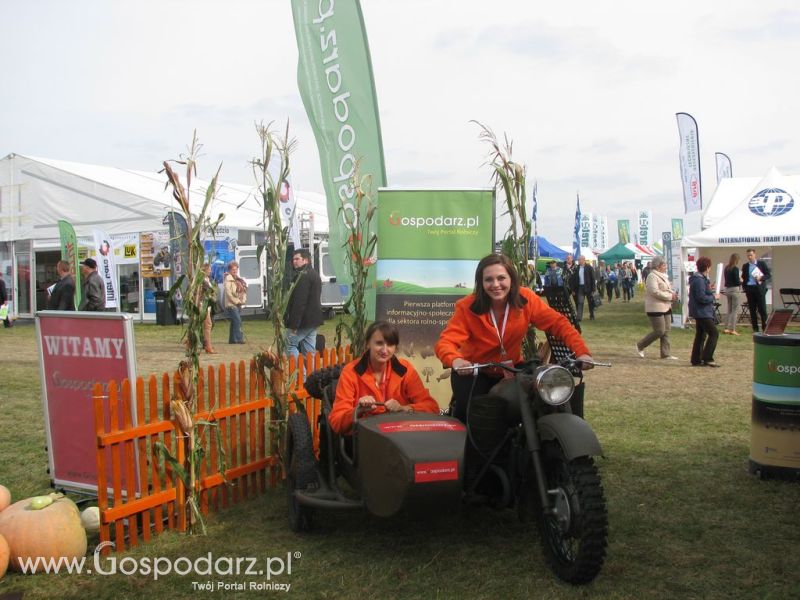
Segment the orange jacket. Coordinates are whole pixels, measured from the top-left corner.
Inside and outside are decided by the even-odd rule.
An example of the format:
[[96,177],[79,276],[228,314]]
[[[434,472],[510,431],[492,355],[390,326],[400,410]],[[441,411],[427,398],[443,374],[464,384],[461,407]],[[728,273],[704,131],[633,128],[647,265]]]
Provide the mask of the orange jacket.
[[[568,319],[550,307],[538,296],[527,288],[520,288],[520,294],[528,302],[520,309],[510,308],[503,341],[508,356],[502,358],[498,334],[489,313],[477,315],[469,309],[475,297],[473,293],[456,302],[455,311],[435,346],[435,353],[445,367],[451,367],[454,359],[461,358],[472,363],[498,362],[509,359],[516,363],[520,362],[522,343],[530,324],[561,339],[576,355],[591,354],[579,333],[571,324]],[[498,322],[498,327],[502,328],[502,322]]]
[[[348,363],[341,372],[336,389],[336,397],[328,421],[332,429],[340,434],[350,433],[353,425],[353,415],[356,404],[361,397],[371,396],[381,403],[393,398],[403,405],[413,405],[414,410],[420,412],[439,413],[439,405],[431,396],[413,366],[407,361],[394,356],[391,360],[387,394],[388,398],[383,398],[380,388],[376,383],[373,375],[369,368],[369,358],[367,352],[359,359]],[[377,414],[385,412],[385,407],[377,407],[368,414]]]

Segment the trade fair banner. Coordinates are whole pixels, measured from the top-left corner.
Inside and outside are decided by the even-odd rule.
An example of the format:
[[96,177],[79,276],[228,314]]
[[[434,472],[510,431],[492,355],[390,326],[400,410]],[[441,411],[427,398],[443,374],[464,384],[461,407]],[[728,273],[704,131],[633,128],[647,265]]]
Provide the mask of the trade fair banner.
[[631,242],[630,229],[630,221],[627,219],[623,220],[617,220],[618,230],[618,241],[623,244],[627,244]]
[[680,138],[679,158],[685,209],[686,214],[702,210],[702,197],[698,129],[695,119],[687,113],[676,113]]
[[479,260],[493,251],[494,229],[494,194],[492,189],[434,190],[380,189],[379,194],[376,317],[394,323],[401,330],[400,353],[409,357],[433,396],[445,406],[451,396],[449,380],[437,381],[437,375],[442,372],[441,362],[434,355],[433,348],[452,314],[456,300],[473,291],[475,271]]
[[581,217],[581,213],[579,195],[576,195],[576,209],[573,233],[572,252],[574,258],[577,259],[581,252],[581,239],[580,235]]
[[117,272],[114,253],[114,249],[111,238],[105,231],[98,229],[93,229],[94,250],[96,254],[97,270],[104,282],[105,286],[105,308],[118,308]]
[[671,236],[673,240],[679,240],[683,238],[684,227],[683,226],[683,219],[679,218],[674,218],[671,220],[672,226],[672,236]]
[[672,239],[671,232],[662,232],[662,240],[664,257],[668,267],[668,275],[672,285],[673,290],[678,291],[678,298],[677,302],[673,303],[671,308],[672,326],[679,328],[684,328],[684,302],[686,294],[686,287],[684,283],[681,244],[681,239]]
[[75,279],[75,307],[80,306],[82,289],[80,277],[78,246],[77,238],[73,226],[68,222],[64,220],[58,220],[61,246],[61,259],[69,263],[71,268],[72,274]]
[[[592,241],[593,219],[592,213],[581,213],[581,225],[580,236],[581,248],[588,247],[594,247]],[[574,256],[576,260],[579,254]]]
[[[69,311],[38,311],[35,320],[40,363],[41,384],[50,475],[55,488],[97,490],[96,436],[92,390],[96,382],[102,382],[107,393],[107,382],[113,380],[119,384],[125,379],[136,382],[135,369],[136,359],[131,315],[114,313],[92,313]],[[107,481],[111,481],[111,457],[109,448],[106,463],[109,467]],[[132,402],[130,418],[134,426],[137,422]],[[123,480],[122,489],[127,487]]]
[[638,244],[646,246],[650,246],[654,240],[652,238],[652,211],[648,209],[640,209],[637,211],[638,233]]
[[338,282],[351,284],[347,263],[349,257],[344,247],[350,234],[342,213],[346,211],[349,219],[353,212],[354,191],[351,185],[357,162],[360,176],[371,175],[373,193],[386,184],[386,178],[378,108],[368,44],[360,3],[356,0],[292,0],[292,9],[299,53],[298,66],[298,83],[300,94],[311,124],[319,151],[323,184],[327,198],[330,238],[329,249]]
[[726,154],[717,152],[715,156],[717,179],[717,185],[723,178],[732,178],[732,166],[731,159]]

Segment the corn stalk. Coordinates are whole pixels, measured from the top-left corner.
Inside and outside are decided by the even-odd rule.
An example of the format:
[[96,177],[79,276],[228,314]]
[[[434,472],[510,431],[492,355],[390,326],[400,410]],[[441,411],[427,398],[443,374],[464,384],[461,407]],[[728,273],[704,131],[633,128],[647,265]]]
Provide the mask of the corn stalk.
[[[170,404],[172,413],[182,434],[178,442],[186,445],[186,464],[180,465],[174,455],[162,444],[157,445],[157,451],[182,481],[188,492],[188,519],[190,532],[194,532],[198,521],[203,534],[206,529],[199,510],[199,471],[205,452],[201,428],[213,428],[221,453],[220,458],[224,459],[224,453],[216,423],[198,420],[194,414],[196,393],[200,368],[199,356],[204,321],[215,294],[204,285],[205,275],[201,269],[205,259],[202,237],[204,232],[213,233],[224,218],[220,213],[215,220],[208,216],[216,195],[218,178],[221,168],[220,164],[205,193],[199,214],[193,214],[191,206],[191,183],[197,172],[197,160],[202,147],[195,132],[188,152],[179,158],[163,161],[163,171],[167,177],[166,189],[171,188],[173,196],[186,222],[186,231],[188,255],[184,271],[171,287],[169,295],[170,299],[184,285],[184,315],[187,319],[182,337],[186,358],[179,363],[178,370],[180,380],[178,393],[173,394]],[[171,165],[180,165],[185,168],[184,184]],[[220,472],[225,472],[223,459],[220,463]]]
[[345,312],[352,314],[354,319],[348,324],[341,317],[336,327],[335,346],[340,349],[345,334],[349,341],[352,356],[357,357],[365,351],[366,343],[364,336],[367,326],[366,293],[369,283],[370,270],[376,262],[375,253],[377,242],[377,234],[372,233],[372,224],[377,208],[372,199],[372,175],[361,176],[358,161],[350,184],[355,192],[351,207],[340,207],[339,213],[350,233],[343,246],[350,258],[347,266],[351,277],[351,293],[344,307]]
[[[268,281],[269,317],[273,332],[273,338],[270,346],[254,356],[256,366],[263,376],[267,390],[273,402],[270,412],[270,435],[272,456],[282,457],[285,428],[288,413],[289,391],[293,382],[286,379],[288,364],[286,356],[287,334],[283,320],[293,287],[286,285],[286,265],[289,231],[282,223],[280,200],[280,192],[290,173],[290,156],[296,145],[295,138],[289,138],[289,121],[282,137],[272,129],[272,122],[266,125],[260,123],[255,125],[260,145],[259,154],[250,161],[258,188],[259,199],[262,207],[265,241],[258,246],[257,255],[260,261],[263,252],[267,252],[267,260],[270,277]],[[296,406],[302,407],[295,397]]]
[[[505,235],[501,246],[503,252],[513,263],[518,273],[520,286],[530,288],[535,275],[528,265],[531,236],[531,226],[525,204],[526,192],[526,166],[513,160],[513,144],[505,133],[502,145],[492,129],[478,122],[473,120],[480,128],[479,139],[489,144],[490,148],[487,164],[492,170],[491,179],[496,189],[502,190],[505,202],[505,212],[510,218],[510,227]],[[527,360],[535,355],[535,339],[534,330],[530,328],[523,345],[523,355]]]

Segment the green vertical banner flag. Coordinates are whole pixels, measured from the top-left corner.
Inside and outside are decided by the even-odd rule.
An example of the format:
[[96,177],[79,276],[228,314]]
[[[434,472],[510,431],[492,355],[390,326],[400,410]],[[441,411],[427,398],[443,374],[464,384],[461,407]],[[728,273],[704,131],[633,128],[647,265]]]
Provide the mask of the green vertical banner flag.
[[327,199],[330,237],[329,249],[338,281],[349,284],[350,280],[346,265],[349,255],[343,247],[350,234],[340,211],[353,211],[354,191],[350,183],[358,162],[360,176],[371,175],[373,193],[386,184],[386,179],[379,116],[370,53],[359,0],[292,0],[292,10],[299,52],[298,75],[299,90],[315,136],[320,157],[322,177]]
[[73,226],[68,222],[60,219],[58,222],[61,246],[61,259],[69,263],[75,279],[75,307],[80,306],[81,297],[81,284],[79,266],[77,239]]
[[683,235],[683,218],[673,218],[671,222],[672,222],[672,239],[677,240],[682,239]]
[[435,398],[450,399],[449,379],[438,383],[435,376],[443,369],[433,352],[433,347],[454,311],[454,302],[473,291],[475,270],[480,259],[492,252],[494,235],[494,195],[491,189],[463,190],[420,190],[380,189],[379,194],[376,317],[394,323],[401,332],[400,353],[408,356]]
[[619,243],[626,244],[631,243],[630,230],[630,221],[627,219],[623,220],[618,220],[618,233]]

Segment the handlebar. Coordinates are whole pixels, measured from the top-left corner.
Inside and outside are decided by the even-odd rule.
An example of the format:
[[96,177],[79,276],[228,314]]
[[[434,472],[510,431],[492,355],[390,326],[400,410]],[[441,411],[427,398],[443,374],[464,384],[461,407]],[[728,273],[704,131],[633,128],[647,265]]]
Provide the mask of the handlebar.
[[[463,368],[463,370],[471,370],[475,377],[480,369],[489,368],[499,368],[507,371],[511,373],[517,373],[522,372],[525,368],[516,367],[508,361],[504,362],[474,363],[468,367]],[[584,359],[579,360],[576,356],[559,361],[557,364],[569,370],[582,370],[583,364],[589,364],[593,366],[604,367],[612,367],[611,363],[597,361],[593,359],[588,360]]]

